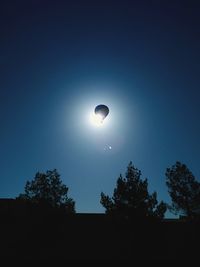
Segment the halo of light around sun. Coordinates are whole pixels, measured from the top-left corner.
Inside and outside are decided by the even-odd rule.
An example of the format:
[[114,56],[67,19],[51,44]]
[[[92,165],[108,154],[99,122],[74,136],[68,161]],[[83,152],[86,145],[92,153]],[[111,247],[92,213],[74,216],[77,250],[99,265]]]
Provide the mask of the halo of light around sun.
[[[86,146],[88,151],[89,147],[92,151],[94,149],[100,151],[114,153],[120,149],[123,145],[125,141],[125,131],[127,131],[127,126],[125,118],[129,116],[127,116],[126,102],[121,95],[114,94],[108,93],[110,91],[106,88],[102,89],[88,87],[87,89],[83,89],[82,95],[78,97],[76,95],[72,97],[69,105],[65,111],[65,121],[66,129],[68,136],[71,136],[73,142],[74,140],[77,145]],[[101,104],[108,106],[110,113],[102,120],[101,114],[95,114],[95,107]]]

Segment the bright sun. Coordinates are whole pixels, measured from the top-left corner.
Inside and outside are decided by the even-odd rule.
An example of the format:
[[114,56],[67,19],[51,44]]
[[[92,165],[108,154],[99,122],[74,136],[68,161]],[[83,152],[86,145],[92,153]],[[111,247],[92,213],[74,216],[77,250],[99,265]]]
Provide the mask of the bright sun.
[[98,127],[102,127],[103,125],[104,119],[103,121],[103,116],[101,114],[97,114],[93,113],[89,115],[91,116],[90,117],[89,120],[90,118],[90,123],[94,126]]

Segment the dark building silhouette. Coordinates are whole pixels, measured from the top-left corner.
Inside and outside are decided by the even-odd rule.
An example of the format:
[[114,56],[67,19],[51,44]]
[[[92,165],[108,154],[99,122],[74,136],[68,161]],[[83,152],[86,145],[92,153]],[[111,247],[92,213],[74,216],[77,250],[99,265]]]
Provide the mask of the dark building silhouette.
[[43,263],[68,264],[72,263],[113,264],[133,264],[137,262],[142,263],[176,264],[185,263],[190,264],[198,261],[198,243],[200,235],[199,222],[188,222],[183,220],[167,219],[160,221],[137,220],[137,218],[130,220],[122,218],[108,216],[104,214],[81,214],[67,215],[56,209],[48,209],[43,207],[33,206],[24,202],[12,199],[0,199],[0,205],[1,225],[0,229],[1,243],[1,259],[9,261],[29,263]]

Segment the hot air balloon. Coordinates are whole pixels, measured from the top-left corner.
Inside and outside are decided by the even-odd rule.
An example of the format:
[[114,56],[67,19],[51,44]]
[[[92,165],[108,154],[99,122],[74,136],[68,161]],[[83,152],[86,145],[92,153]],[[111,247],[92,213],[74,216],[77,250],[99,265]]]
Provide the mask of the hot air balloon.
[[96,115],[101,117],[101,121],[103,122],[103,121],[109,113],[109,108],[105,105],[101,104],[95,107],[95,112],[94,110],[95,114]]

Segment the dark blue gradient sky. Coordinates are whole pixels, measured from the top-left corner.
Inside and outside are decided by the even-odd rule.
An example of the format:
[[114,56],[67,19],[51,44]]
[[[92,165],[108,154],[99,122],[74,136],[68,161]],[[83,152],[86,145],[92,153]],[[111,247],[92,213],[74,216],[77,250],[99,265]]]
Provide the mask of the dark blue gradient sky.
[[[200,177],[199,161],[200,157],[200,74],[200,6],[197,1],[86,1],[38,1],[22,1],[1,1],[0,14],[0,29],[1,33],[0,52],[0,164],[1,168],[0,181],[0,197],[14,197],[22,192],[27,179],[32,179],[37,171],[57,168],[64,183],[70,187],[69,195],[75,199],[78,212],[99,212],[104,210],[99,203],[101,190],[110,194],[120,173],[124,173],[130,160],[141,170],[144,178],[148,177],[150,190],[156,190],[160,199],[169,201],[165,180],[165,170],[177,160],[186,163],[196,177]],[[89,124],[87,114],[95,105],[103,103],[110,107],[110,112],[106,127],[98,129]],[[107,149],[110,144],[113,150]]]

